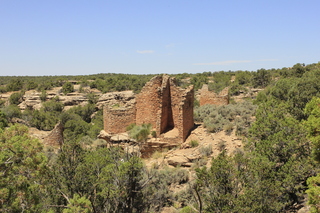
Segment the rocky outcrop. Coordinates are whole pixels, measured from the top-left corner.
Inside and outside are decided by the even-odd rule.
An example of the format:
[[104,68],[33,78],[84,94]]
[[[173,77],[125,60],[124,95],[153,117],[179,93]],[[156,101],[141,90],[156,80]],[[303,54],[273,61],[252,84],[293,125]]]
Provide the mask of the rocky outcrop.
[[61,96],[59,96],[59,100],[65,105],[63,106],[72,106],[81,105],[82,103],[86,104],[88,100],[88,99],[85,94],[80,93],[76,92],[72,93],[69,93],[65,95]]
[[41,93],[35,90],[29,90],[31,91],[26,91],[24,95],[23,96],[23,102],[18,105],[21,110],[32,109],[39,110],[41,107],[42,106],[40,98]]
[[101,109],[105,106],[106,106],[115,107],[113,108],[121,107],[126,108],[134,106],[135,102],[135,95],[133,91],[123,91],[121,92],[114,92],[106,93],[100,96],[96,105],[99,109]]

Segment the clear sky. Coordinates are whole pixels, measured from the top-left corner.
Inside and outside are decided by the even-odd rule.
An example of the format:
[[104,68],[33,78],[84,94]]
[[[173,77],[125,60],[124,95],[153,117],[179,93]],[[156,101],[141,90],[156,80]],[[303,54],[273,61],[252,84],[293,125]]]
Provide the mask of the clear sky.
[[159,73],[194,73],[208,71],[228,71],[245,70],[254,71],[261,68],[275,68],[290,67],[297,63],[303,63],[307,64],[320,62],[320,0],[100,0],[0,0],[0,76],[13,75],[84,75],[102,73],[152,74]]

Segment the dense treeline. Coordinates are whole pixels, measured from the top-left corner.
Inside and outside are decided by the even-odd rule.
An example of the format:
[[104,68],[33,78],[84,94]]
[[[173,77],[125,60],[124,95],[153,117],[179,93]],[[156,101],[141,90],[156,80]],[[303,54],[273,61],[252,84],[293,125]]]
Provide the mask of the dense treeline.
[[103,92],[103,93],[115,91],[134,90],[135,92],[139,92],[146,82],[151,79],[155,75],[140,75],[118,74],[95,74],[97,75],[77,76],[18,76],[2,76],[0,79],[0,93],[23,90],[26,91],[34,89],[40,91],[52,89],[54,87],[61,87],[71,81],[75,83],[79,84],[83,87],[86,86],[90,86],[90,88],[96,88]]
[[[75,80],[81,85],[99,89],[104,92],[119,90],[134,89],[137,93],[152,75],[143,76],[108,74],[101,74],[89,76],[75,76],[49,77],[5,77],[0,79],[0,92],[16,91],[9,101],[9,105],[0,104],[0,207],[2,212],[158,212],[165,206],[175,206],[182,212],[285,212],[296,204],[300,204],[308,192],[308,201],[314,212],[320,211],[319,206],[320,178],[319,174],[320,148],[320,80],[320,63],[308,65],[297,64],[290,68],[266,70],[262,68],[256,72],[242,71],[176,75],[178,83],[183,87],[193,83],[196,89],[207,83],[211,89],[218,92],[228,85],[233,96],[248,87],[264,88],[253,102],[249,101],[222,107],[204,106],[195,109],[195,118],[206,126],[211,132],[236,130],[238,135],[242,136],[246,147],[228,156],[224,150],[212,160],[210,169],[199,162],[195,171],[195,177],[190,179],[188,172],[184,169],[176,168],[148,169],[137,155],[115,148],[105,148],[105,142],[96,139],[98,132],[103,129],[102,112],[96,108],[93,95],[87,105],[74,107],[67,111],[63,111],[63,106],[59,101],[59,97],[49,100],[45,98],[45,91],[41,110],[20,110],[17,105],[24,91],[32,88],[41,91],[57,85],[62,86],[65,93],[72,92],[72,86],[67,80]],[[10,123],[15,118],[21,118],[32,126],[42,130],[51,130],[58,121],[64,124],[65,142],[60,151],[56,152],[50,147],[44,147],[35,139],[29,136],[27,126]],[[169,189],[175,185],[188,182],[188,188],[175,194]],[[132,136],[141,130],[136,126],[131,129]],[[146,131],[150,132],[150,128],[145,126]]]

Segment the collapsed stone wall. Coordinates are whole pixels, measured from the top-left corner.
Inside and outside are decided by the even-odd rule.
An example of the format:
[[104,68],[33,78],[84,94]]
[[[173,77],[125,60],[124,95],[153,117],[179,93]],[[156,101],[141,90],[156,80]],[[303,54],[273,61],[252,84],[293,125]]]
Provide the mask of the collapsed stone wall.
[[209,91],[208,87],[205,83],[200,91],[200,106],[207,105],[205,104],[220,105],[228,105],[229,103],[228,87],[224,89],[218,94],[215,93],[211,91]]
[[43,140],[44,144],[55,147],[61,147],[63,145],[64,141],[63,133],[64,129],[63,125],[59,122],[59,123],[55,125],[54,129],[50,132],[48,136],[46,136]]

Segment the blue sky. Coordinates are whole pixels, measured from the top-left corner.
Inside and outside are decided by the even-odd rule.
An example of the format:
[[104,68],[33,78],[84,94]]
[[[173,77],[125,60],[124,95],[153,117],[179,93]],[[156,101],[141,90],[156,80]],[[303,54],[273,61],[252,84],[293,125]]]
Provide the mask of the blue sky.
[[0,0],[0,75],[4,76],[9,75],[84,75],[102,73],[152,74],[159,73],[195,73],[207,71],[250,70],[289,67],[297,63],[303,63],[307,64],[320,62],[320,0],[312,0],[209,0],[106,0],[102,1],[94,0]]

